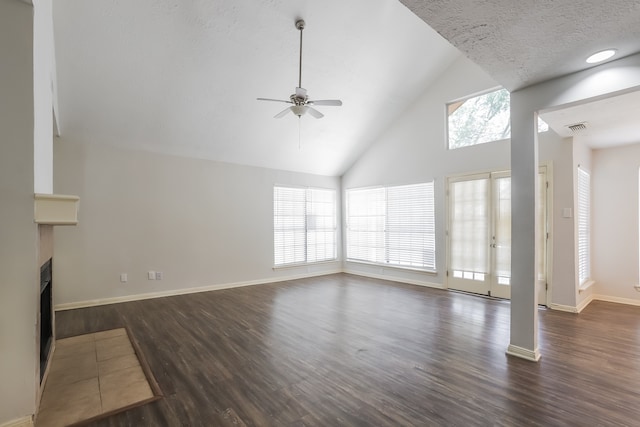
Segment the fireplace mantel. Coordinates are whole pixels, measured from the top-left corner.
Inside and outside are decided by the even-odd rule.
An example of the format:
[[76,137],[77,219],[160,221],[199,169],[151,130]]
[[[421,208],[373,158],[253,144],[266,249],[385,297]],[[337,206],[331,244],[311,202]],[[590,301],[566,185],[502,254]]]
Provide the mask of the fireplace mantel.
[[37,224],[56,225],[77,225],[78,221],[78,217],[79,197],[70,195],[46,194],[35,193],[34,198],[34,219]]

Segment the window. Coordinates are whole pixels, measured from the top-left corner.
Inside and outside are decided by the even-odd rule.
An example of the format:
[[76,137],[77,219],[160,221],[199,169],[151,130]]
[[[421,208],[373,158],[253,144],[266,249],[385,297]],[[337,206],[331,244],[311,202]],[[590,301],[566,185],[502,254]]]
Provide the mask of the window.
[[579,167],[578,170],[578,216],[577,220],[578,224],[578,273],[579,285],[583,285],[590,277],[590,177],[588,172]]
[[347,259],[349,260],[422,269],[432,271],[436,270],[435,248],[434,182],[420,184],[380,188],[347,190]]
[[283,187],[275,186],[274,191],[274,263],[277,266],[333,260],[336,260],[336,190],[320,189]]
[[[506,139],[510,138],[510,94],[505,88],[447,104],[448,124],[448,148],[453,149]],[[548,125],[539,118],[538,125],[538,132],[544,132],[548,130]]]

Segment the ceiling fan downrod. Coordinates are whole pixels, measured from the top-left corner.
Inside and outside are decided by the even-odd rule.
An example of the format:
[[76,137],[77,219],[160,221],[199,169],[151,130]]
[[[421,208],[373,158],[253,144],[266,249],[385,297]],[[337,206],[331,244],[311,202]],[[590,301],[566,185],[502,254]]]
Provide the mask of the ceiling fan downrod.
[[301,19],[297,21],[296,22],[296,27],[300,32],[300,39],[299,60],[299,82],[298,87],[302,87],[301,81],[302,67],[302,61],[303,31],[305,27],[305,21]]

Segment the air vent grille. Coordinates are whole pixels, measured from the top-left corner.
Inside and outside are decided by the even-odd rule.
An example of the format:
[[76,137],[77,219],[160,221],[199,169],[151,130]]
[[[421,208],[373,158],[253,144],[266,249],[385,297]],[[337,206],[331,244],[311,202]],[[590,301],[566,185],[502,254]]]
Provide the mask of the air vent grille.
[[571,125],[567,125],[567,127],[572,133],[576,133],[581,132],[587,129],[587,124],[586,122],[582,122],[580,123],[573,124]]

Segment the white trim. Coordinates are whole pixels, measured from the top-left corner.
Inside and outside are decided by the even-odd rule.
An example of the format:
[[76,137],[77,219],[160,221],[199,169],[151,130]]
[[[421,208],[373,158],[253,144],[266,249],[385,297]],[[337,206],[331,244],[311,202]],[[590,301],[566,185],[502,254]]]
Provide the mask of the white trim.
[[365,272],[357,270],[352,270],[348,268],[344,268],[343,273],[384,280],[395,282],[408,284],[427,287],[439,289],[445,289],[445,287],[441,284],[423,281],[409,279],[407,278],[402,278],[380,274]]
[[584,291],[585,291],[591,287],[596,283],[594,280],[589,279],[579,287],[579,293],[581,293]]
[[622,304],[636,306],[640,306],[640,300],[618,297],[602,295],[591,295],[586,298],[576,307],[558,304],[550,304],[549,307],[550,309],[555,310],[573,313],[580,313],[593,301],[601,301]]
[[276,270],[293,269],[303,267],[307,267],[324,264],[340,263],[340,259],[339,261],[337,257],[335,259],[311,262],[293,263],[278,265],[274,265],[271,270]]
[[549,310],[550,309],[560,311],[572,313],[578,313],[578,309],[574,306],[563,305],[559,304],[552,303],[548,305]]
[[506,353],[512,356],[535,362],[539,361],[541,357],[538,347],[534,351],[510,344],[508,347],[508,348]]
[[353,259],[345,259],[345,262],[350,263],[366,265],[376,267],[396,269],[398,270],[422,273],[434,276],[438,275],[438,270],[432,270],[424,269],[408,266],[393,264],[372,262]]
[[640,300],[634,299],[625,298],[609,296],[601,295],[593,295],[593,300],[616,303],[635,306],[640,306]]
[[2,424],[0,424],[0,427],[32,427],[34,426],[33,421],[33,417],[31,416],[27,416],[22,418],[6,422]]
[[577,314],[583,311],[592,301],[596,299],[595,295],[591,294],[581,302],[577,305],[576,310]]
[[309,273],[296,275],[276,277],[272,278],[241,282],[211,285],[202,287],[179,289],[149,293],[130,295],[118,297],[106,298],[75,302],[55,305],[54,310],[61,311],[127,302],[166,297],[234,288],[295,280],[326,275],[335,274],[344,272],[340,269],[326,271]]

